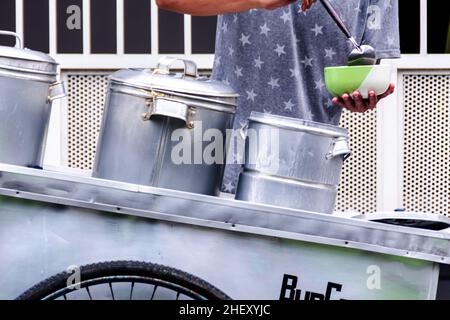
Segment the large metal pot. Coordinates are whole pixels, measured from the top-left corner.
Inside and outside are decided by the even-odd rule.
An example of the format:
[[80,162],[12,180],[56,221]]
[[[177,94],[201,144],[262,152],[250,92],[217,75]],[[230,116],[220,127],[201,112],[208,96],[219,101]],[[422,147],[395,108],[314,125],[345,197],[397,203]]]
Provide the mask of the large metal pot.
[[[197,67],[194,62],[166,57],[159,62],[156,70],[151,73],[147,70],[121,70],[111,76],[93,172],[94,177],[210,195],[217,194],[223,173],[224,151],[226,147],[226,130],[232,128],[235,110],[237,94],[227,85],[197,75]],[[219,149],[214,162],[208,161],[203,155],[211,150],[211,133],[221,136],[214,140]],[[183,62],[184,73],[178,74],[171,72],[173,65],[178,62]],[[180,153],[180,145],[186,147]]]
[[31,167],[42,167],[47,129],[50,117],[52,101],[65,96],[63,84],[57,81],[58,75],[58,65],[51,57],[43,53],[24,49],[20,38],[17,34],[7,31],[0,31],[0,35],[16,37],[16,47],[10,47],[0,46],[0,162],[15,165]]
[[249,118],[247,132],[245,161],[237,188],[236,199],[310,211],[331,214],[334,208],[343,162],[351,153],[348,144],[348,134],[346,129],[330,125],[313,122],[253,112]]

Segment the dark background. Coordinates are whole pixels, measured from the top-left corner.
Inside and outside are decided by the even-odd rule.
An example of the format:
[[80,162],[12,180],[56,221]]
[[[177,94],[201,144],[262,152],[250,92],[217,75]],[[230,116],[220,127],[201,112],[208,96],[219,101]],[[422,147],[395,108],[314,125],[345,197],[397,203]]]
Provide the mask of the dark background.
[[[136,54],[151,53],[151,31],[150,2],[146,0],[126,0],[124,13],[125,19],[125,53]],[[92,21],[91,42],[92,53],[116,53],[116,0],[96,0],[91,2]],[[25,44],[28,48],[45,52],[49,51],[49,31],[48,0],[24,0],[24,36]],[[450,0],[428,0],[428,43],[429,53],[444,53],[449,30],[450,14]],[[420,0],[399,0],[400,37],[402,53],[420,53]],[[159,18],[160,36],[158,41],[161,54],[184,54],[184,17],[180,14],[159,10]],[[74,4],[82,6],[82,0],[58,0],[57,11],[57,47],[59,53],[83,53],[83,30],[68,30],[65,26],[67,15],[65,11],[69,5]],[[214,52],[216,24],[216,17],[192,17],[192,51],[196,54],[210,54]],[[0,29],[15,31],[15,0],[0,0]],[[0,36],[0,45],[14,45],[13,38]]]

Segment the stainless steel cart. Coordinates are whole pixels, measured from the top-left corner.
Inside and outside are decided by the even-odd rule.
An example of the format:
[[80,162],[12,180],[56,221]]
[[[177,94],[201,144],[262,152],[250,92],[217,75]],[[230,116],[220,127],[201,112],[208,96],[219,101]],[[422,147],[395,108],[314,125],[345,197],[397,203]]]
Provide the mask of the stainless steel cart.
[[39,170],[0,164],[0,299],[12,299],[38,282],[71,266],[113,260],[132,260],[158,263],[185,271],[202,278],[235,299],[387,299],[434,299],[436,295],[440,264],[450,264],[450,233],[416,229],[310,212],[306,212],[213,197],[90,178],[77,174]]

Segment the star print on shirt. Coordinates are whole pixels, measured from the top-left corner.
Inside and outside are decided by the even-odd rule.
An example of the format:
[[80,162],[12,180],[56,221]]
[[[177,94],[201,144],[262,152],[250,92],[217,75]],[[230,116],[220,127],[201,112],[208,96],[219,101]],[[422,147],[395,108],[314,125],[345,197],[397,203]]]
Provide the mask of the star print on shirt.
[[233,14],[233,23],[237,23],[238,17],[238,15],[237,14]]
[[303,64],[304,64],[305,68],[309,66],[310,67],[312,67],[312,64],[313,58],[309,58],[306,56],[305,55],[305,59],[300,62]]
[[234,52],[234,50],[232,46],[231,45],[228,49],[229,55],[231,58],[233,56]]
[[325,107],[328,109],[332,108],[334,105],[331,99],[327,99],[325,103]]
[[333,49],[334,48],[328,48],[330,49],[325,49],[326,55],[325,53],[325,58],[330,58],[328,59],[333,60],[333,56],[337,54],[336,53]]
[[354,12],[355,10],[357,15],[358,14],[362,12],[361,8],[359,6],[355,8],[354,7]]
[[234,72],[238,79],[239,78],[243,76],[242,72],[243,68],[241,68],[237,66],[236,65],[235,70]]
[[241,35],[240,42],[243,44],[241,45],[245,47],[246,44],[249,44],[250,46],[251,42],[249,41],[250,35],[245,35],[243,32]]
[[297,72],[295,69],[290,68],[289,70],[291,74],[290,76],[291,78],[296,77],[298,73]]
[[281,18],[286,25],[286,22],[291,21],[291,19],[289,11],[284,11],[282,17],[281,15],[280,20]]
[[227,77],[226,79],[221,82],[225,83],[223,84],[230,85],[230,83]]
[[232,193],[234,189],[234,187],[232,183],[231,182],[227,182],[229,183],[224,184],[224,192],[228,193]]
[[313,32],[314,32],[316,37],[320,34],[323,34],[323,30],[322,32],[323,26],[319,26],[318,24],[315,24],[315,27],[310,30]]
[[260,55],[258,58],[254,60],[255,64],[255,67],[261,69],[261,68],[264,63],[264,61],[262,61]]
[[220,66],[221,62],[221,58],[220,56],[216,56],[214,62],[214,63],[216,66]]
[[251,100],[253,102],[255,101],[255,97],[258,95],[254,92],[254,89],[250,90],[252,91],[246,91],[247,95],[247,100]]
[[284,102],[285,107],[284,108],[285,111],[291,111],[291,113],[294,106],[293,102],[292,104],[292,99],[287,100],[289,101]]
[[279,44],[275,45],[278,47],[273,51],[277,52],[278,56],[279,57],[284,54],[286,54],[285,49],[284,51],[285,46],[280,46]]
[[228,30],[228,24],[225,22],[224,21],[221,28],[224,33],[226,33]]
[[315,81],[315,89],[319,90],[321,91],[325,85],[323,81],[323,79],[319,79],[321,80]]
[[272,114],[272,110],[264,109],[263,108],[263,113],[268,114]]
[[271,29],[267,27],[267,23],[266,23],[262,26],[260,26],[261,31],[260,34],[265,34],[263,35],[268,36],[268,32],[272,30]]
[[275,79],[271,77],[269,83],[268,81],[268,85],[270,85],[272,89],[274,89],[280,87],[279,82],[278,84],[279,80],[280,79]]

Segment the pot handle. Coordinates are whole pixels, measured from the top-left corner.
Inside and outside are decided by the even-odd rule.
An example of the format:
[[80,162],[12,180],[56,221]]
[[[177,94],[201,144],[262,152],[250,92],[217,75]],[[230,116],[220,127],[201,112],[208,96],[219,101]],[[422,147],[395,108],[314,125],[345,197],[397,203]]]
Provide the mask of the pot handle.
[[183,59],[170,57],[164,57],[159,60],[156,68],[153,73],[168,74],[169,74],[172,68],[172,65],[177,62],[182,62],[184,65],[184,75],[187,76],[196,78],[198,75],[197,70],[197,66],[195,62],[190,60]]
[[194,107],[190,107],[184,103],[167,98],[156,98],[149,104],[149,111],[143,114],[144,121],[150,121],[152,117],[158,115],[181,120],[185,122],[187,128],[191,129],[194,127],[194,123],[193,119],[196,112]]
[[21,37],[16,33],[11,31],[8,31],[0,30],[0,35],[9,36],[15,37],[16,39],[16,47],[21,49],[25,48],[23,46],[23,42]]
[[351,156],[352,152],[349,147],[348,143],[348,139],[344,137],[340,137],[333,140],[330,150],[326,156],[326,160],[331,160],[339,156],[342,156],[344,161],[348,159]]
[[56,100],[64,98],[67,96],[64,82],[60,81],[62,82],[56,82],[51,85],[50,84],[49,91],[48,102],[50,102],[50,103]]

